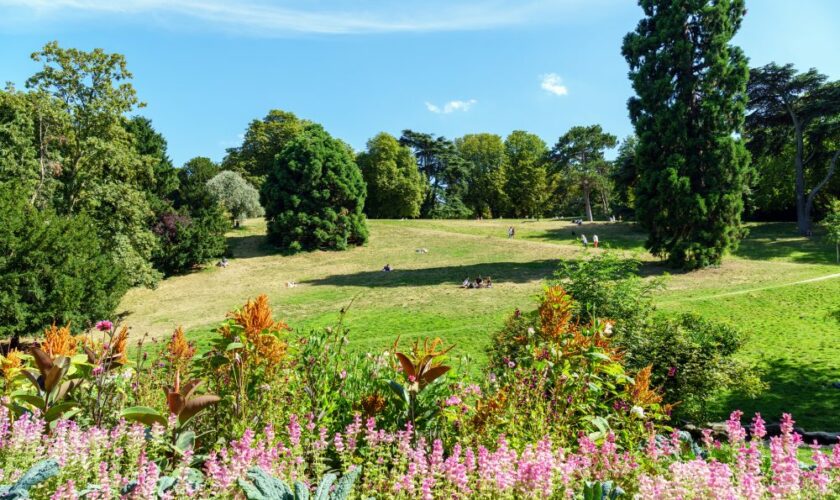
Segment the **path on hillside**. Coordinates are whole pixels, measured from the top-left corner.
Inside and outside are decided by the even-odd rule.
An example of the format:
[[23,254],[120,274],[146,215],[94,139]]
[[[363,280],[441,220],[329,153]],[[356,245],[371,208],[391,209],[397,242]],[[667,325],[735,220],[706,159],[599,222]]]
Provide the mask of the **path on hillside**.
[[690,297],[663,301],[658,304],[665,304],[712,299],[733,296],[767,290],[794,286],[833,279],[840,278],[840,273],[834,273],[832,274],[786,283],[770,285],[742,290],[702,296],[696,297]]

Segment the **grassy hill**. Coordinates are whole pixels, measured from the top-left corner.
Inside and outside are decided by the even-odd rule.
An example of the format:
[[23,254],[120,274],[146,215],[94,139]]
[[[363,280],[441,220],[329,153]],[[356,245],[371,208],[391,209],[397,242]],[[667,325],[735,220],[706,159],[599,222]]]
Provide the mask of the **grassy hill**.
[[[602,245],[643,260],[645,275],[660,275],[669,271],[643,250],[644,235],[628,224],[589,223],[581,228],[561,221],[439,221],[370,221],[371,237],[368,246],[344,252],[317,252],[288,256],[278,255],[264,243],[264,222],[254,219],[229,235],[233,256],[227,269],[214,267],[164,281],[156,290],[134,289],[126,296],[121,307],[134,333],[163,337],[180,324],[201,344],[229,310],[264,292],[270,297],[277,316],[301,330],[335,323],[341,308],[353,302],[346,320],[356,349],[377,350],[389,346],[399,334],[404,339],[436,335],[457,346],[455,352],[481,358],[491,335],[515,308],[530,310],[545,278],[551,275],[559,259],[578,259],[598,250],[582,248],[572,233],[598,234]],[[840,379],[840,269],[834,262],[833,248],[821,241],[796,237],[793,225],[775,223],[750,225],[750,237],[718,268],[669,275],[666,289],[657,295],[657,304],[663,313],[694,310],[710,317],[732,322],[750,336],[742,356],[765,365],[770,389],[758,400],[747,400],[738,394],[727,395],[720,400],[721,414],[736,406],[775,418],[782,411],[791,411],[806,428],[840,428],[840,390],[829,386]],[[492,276],[493,289],[467,290],[457,288],[465,277]],[[516,226],[516,239],[507,239],[506,227]],[[395,269],[390,274],[380,271],[387,262]],[[285,286],[290,280],[299,284],[294,288]],[[428,253],[416,253],[417,248],[428,248]]]

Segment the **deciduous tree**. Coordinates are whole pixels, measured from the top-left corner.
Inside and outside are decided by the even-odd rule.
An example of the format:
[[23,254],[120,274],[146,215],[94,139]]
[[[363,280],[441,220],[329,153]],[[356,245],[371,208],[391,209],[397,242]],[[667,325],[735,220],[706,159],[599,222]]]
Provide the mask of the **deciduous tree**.
[[210,192],[231,216],[235,224],[248,217],[261,217],[264,213],[259,201],[259,192],[236,172],[228,171],[222,171],[207,182],[207,186]]
[[509,202],[505,190],[507,161],[504,142],[500,135],[485,133],[469,134],[455,140],[458,153],[467,163],[468,186],[464,201],[476,214],[487,217],[497,217],[503,215],[509,209]]
[[543,214],[547,197],[547,184],[546,165],[548,157],[548,150],[543,140],[533,134],[521,130],[512,132],[506,139],[504,144],[507,162],[505,191],[510,201],[512,215],[519,217],[536,217]]
[[367,186],[367,195],[365,203],[365,213],[371,218],[389,218],[418,217],[426,186],[422,175],[418,170],[416,160],[409,148],[400,144],[397,139],[389,134],[382,132],[367,142],[367,151],[357,154],[357,161]]

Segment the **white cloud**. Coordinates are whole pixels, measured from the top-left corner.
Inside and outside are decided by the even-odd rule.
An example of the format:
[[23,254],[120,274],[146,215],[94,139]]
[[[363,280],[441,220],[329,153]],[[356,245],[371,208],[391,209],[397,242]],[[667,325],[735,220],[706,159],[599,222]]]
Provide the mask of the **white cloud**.
[[449,114],[455,111],[469,111],[469,109],[479,101],[472,99],[466,100],[468,101],[458,100],[450,101],[444,104],[443,107],[438,106],[429,102],[425,103],[427,109],[433,113],[440,114]]
[[0,6],[14,7],[34,16],[35,21],[52,20],[68,23],[67,13],[91,16],[117,16],[121,18],[135,17],[140,23],[163,22],[172,26],[182,26],[185,20],[199,21],[227,31],[256,36],[284,36],[307,33],[324,34],[350,34],[470,30],[538,23],[568,18],[575,12],[593,9],[592,2],[610,4],[620,0],[494,0],[490,2],[473,0],[458,3],[445,0],[405,0],[393,3],[358,0],[353,2],[333,1],[314,2],[298,1],[273,2],[269,0],[249,0],[244,2],[225,0],[0,0]]
[[555,73],[549,73],[547,74],[541,75],[541,88],[550,93],[560,96],[567,95],[568,93],[568,88],[562,84],[562,78]]

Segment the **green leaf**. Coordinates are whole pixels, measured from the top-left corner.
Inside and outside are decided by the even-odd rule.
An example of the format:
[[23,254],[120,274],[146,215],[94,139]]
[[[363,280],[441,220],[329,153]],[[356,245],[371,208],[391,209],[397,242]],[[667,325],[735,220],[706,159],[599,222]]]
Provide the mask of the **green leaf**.
[[16,399],[25,402],[39,409],[43,410],[46,404],[43,398],[35,395],[29,394],[20,394],[12,396]]
[[143,406],[136,406],[134,407],[126,408],[121,412],[121,416],[127,420],[139,422],[149,426],[158,423],[164,426],[167,424],[167,418],[155,409]]
[[229,344],[225,347],[225,352],[228,352],[233,350],[240,349],[244,348],[244,344],[240,342],[233,342]]
[[70,410],[77,407],[79,405],[75,402],[71,401],[60,403],[52,407],[47,411],[45,412],[44,417],[45,421],[50,422],[56,420]]
[[400,399],[402,401],[407,405],[410,403],[409,395],[406,389],[400,384],[392,380],[387,383],[392,390]]
[[196,439],[196,435],[194,431],[189,430],[180,433],[175,440],[174,447],[180,454],[193,448]]

